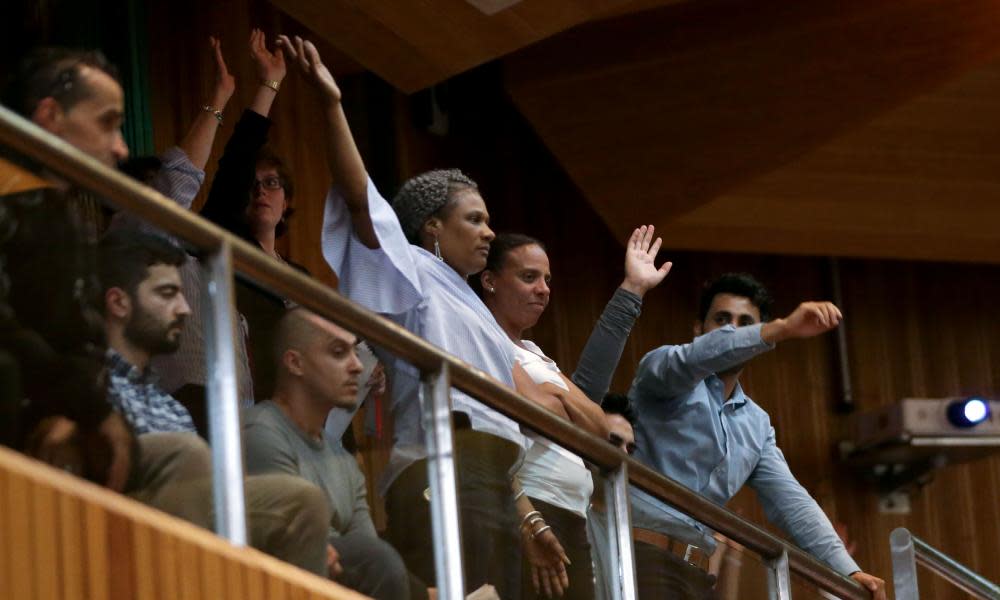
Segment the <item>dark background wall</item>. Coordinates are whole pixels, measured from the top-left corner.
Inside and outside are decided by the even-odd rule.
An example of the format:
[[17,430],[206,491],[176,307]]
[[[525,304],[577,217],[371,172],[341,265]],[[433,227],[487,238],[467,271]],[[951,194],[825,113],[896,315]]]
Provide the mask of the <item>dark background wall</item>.
[[[319,48],[343,83],[349,115],[376,184],[389,196],[404,178],[431,167],[458,166],[479,181],[497,229],[526,232],[547,242],[554,274],[552,303],[532,336],[566,370],[571,370],[597,316],[622,276],[623,248],[569,180],[503,92],[503,64],[491,64],[454,79],[437,91],[450,118],[450,133],[442,138],[425,132],[426,94],[403,97],[324,43]],[[835,444],[846,434],[848,418],[835,410],[840,387],[832,335],[808,341],[788,343],[754,361],[743,379],[748,392],[771,414],[779,442],[797,476],[857,544],[856,558],[869,571],[891,579],[888,534],[902,525],[993,580],[1000,580],[1000,457],[945,469],[914,498],[910,515],[880,515],[874,494],[836,460]],[[1000,266],[845,259],[841,265],[845,298],[843,305],[857,409],[878,407],[904,397],[980,393],[997,395],[1000,390]],[[209,94],[213,74],[207,35],[219,35],[239,87],[228,109],[207,177],[243,106],[250,100],[255,80],[245,44],[250,26],[263,27],[272,38],[279,31],[302,33],[306,29],[260,0],[205,4],[184,0],[147,5],[148,35],[149,92],[148,103],[153,148],[159,152],[178,140]],[[666,282],[647,296],[642,314],[615,377],[615,390],[626,390],[638,359],[654,346],[690,340],[700,282],[725,271],[749,270],[772,287],[779,314],[790,311],[801,300],[830,298],[830,272],[827,258],[670,251],[670,230],[664,231],[663,257],[676,263]],[[285,244],[292,257],[331,284],[336,280],[322,262],[317,241],[328,178],[322,152],[322,121],[307,87],[293,75],[287,79],[275,105],[273,146],[291,162],[297,181],[297,215]],[[26,39],[102,43],[111,49],[124,32],[77,21],[76,36],[93,27],[101,35],[71,37],[63,26],[35,27],[19,34]],[[387,440],[364,439],[365,463],[373,479],[385,455]],[[750,492],[743,492],[732,505],[762,523],[763,516]],[[931,579],[920,582],[927,598],[961,597]],[[744,214],[718,214],[719,221],[738,225]],[[57,5],[18,5],[25,14]]]

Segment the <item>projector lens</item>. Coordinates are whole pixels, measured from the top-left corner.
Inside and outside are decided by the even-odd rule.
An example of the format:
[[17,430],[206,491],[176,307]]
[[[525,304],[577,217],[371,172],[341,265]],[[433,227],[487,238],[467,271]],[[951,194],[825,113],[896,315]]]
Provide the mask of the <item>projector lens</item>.
[[974,397],[953,401],[948,405],[947,412],[948,419],[954,426],[962,428],[971,428],[988,419],[990,415],[990,408],[988,402],[982,398]]
[[966,419],[973,423],[981,422],[987,415],[987,406],[985,402],[979,399],[971,399],[966,401],[963,412]]

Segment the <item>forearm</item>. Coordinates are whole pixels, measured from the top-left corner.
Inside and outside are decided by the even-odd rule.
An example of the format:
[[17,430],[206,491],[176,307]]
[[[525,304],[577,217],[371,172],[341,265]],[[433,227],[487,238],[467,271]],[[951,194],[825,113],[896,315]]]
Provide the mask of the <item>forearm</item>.
[[[200,110],[191,127],[187,132],[183,139],[179,142],[178,146],[189,158],[194,166],[203,171],[210,156],[214,141],[221,123],[214,114],[206,110]],[[214,103],[208,106],[222,112],[224,107]]]
[[263,117],[268,117],[274,101],[277,95],[277,91],[261,82],[258,86],[253,99],[248,108]]
[[736,328],[729,326],[714,330],[697,338],[689,344],[661,347],[647,354],[640,363],[635,382],[640,387],[647,388],[647,392],[664,397],[671,397],[690,390],[710,375],[731,369],[772,348],[773,347],[761,339],[759,325]]
[[608,438],[609,432],[606,419],[600,406],[586,397],[582,391],[570,381],[564,377],[570,389],[561,396],[563,407],[568,416],[570,421],[592,434],[604,439]]
[[573,383],[577,385],[590,400],[599,404],[610,387],[614,372],[620,360],[626,342],[633,326],[640,314],[642,302],[639,296],[623,288],[618,288],[606,306],[594,328],[582,352],[576,368],[571,377]]
[[367,192],[368,176],[362,159],[353,137],[341,102],[327,97],[324,101],[324,110],[327,121],[327,156],[328,166],[334,187],[345,202],[352,221],[355,233],[365,246],[372,248],[380,247],[370,216]]
[[222,73],[219,77],[212,97],[208,105],[200,110],[191,127],[178,145],[197,169],[203,171],[207,164],[215,138],[222,121],[211,111],[218,111],[219,115],[224,112],[233,91],[233,81],[226,70],[219,52],[218,59]]

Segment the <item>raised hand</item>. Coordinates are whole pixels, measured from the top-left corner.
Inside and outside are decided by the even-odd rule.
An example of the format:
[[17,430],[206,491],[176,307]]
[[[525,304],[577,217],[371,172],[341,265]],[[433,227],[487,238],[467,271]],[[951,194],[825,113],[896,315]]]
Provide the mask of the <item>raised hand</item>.
[[208,39],[213,50],[215,66],[215,80],[211,106],[221,111],[229,101],[235,90],[235,80],[228,70],[222,54],[220,41],[213,36]]
[[626,275],[621,287],[641,297],[649,290],[660,284],[667,275],[672,267],[672,262],[666,262],[657,269],[654,262],[657,254],[662,244],[662,238],[657,238],[653,241],[655,230],[653,225],[645,225],[634,230],[626,245],[625,269]]
[[286,75],[286,66],[282,48],[277,48],[273,53],[268,50],[264,33],[258,29],[253,29],[250,36],[250,53],[256,66],[257,74],[262,82],[268,82],[272,81],[280,83]]
[[296,64],[307,81],[330,102],[339,102],[341,98],[341,92],[334,78],[322,61],[318,51],[312,43],[297,36],[292,41],[285,35],[279,35],[278,45],[287,53],[291,61]]
[[770,343],[775,343],[795,338],[809,338],[829,331],[837,327],[843,318],[842,314],[838,308],[830,302],[803,302],[791,314],[784,318],[767,323],[762,327],[761,336],[764,340]]

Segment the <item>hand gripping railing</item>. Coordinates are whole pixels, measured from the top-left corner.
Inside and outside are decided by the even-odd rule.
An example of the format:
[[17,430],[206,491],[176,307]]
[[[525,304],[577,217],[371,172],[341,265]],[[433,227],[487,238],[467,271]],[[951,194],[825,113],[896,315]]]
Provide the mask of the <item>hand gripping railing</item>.
[[616,596],[635,599],[635,565],[630,524],[627,484],[633,484],[764,557],[772,571],[769,598],[790,598],[789,571],[793,571],[810,583],[841,598],[863,600],[869,597],[857,583],[840,575],[807,554],[731,512],[633,460],[608,443],[551,414],[490,377],[399,326],[355,304],[328,287],[268,256],[253,246],[175,204],[158,193],[109,168],[0,105],[0,143],[47,166],[49,170],[139,216],[192,245],[200,254],[207,279],[206,350],[213,379],[209,384],[210,436],[212,440],[217,532],[235,544],[246,544],[239,423],[236,411],[232,283],[233,269],[366,339],[419,368],[425,381],[425,424],[432,503],[432,526],[440,597],[449,600],[464,598],[463,588],[449,390],[453,386],[599,466],[610,480],[611,564],[621,566]]
[[893,569],[893,586],[896,600],[919,600],[919,590],[916,567],[918,563],[924,566],[975,598],[986,600],[1000,600],[1000,586],[993,583],[913,535],[905,528],[897,528],[890,533],[890,541]]

